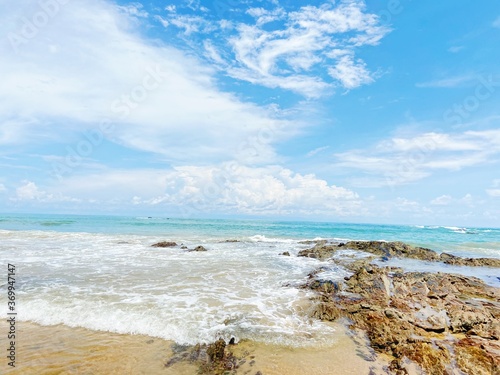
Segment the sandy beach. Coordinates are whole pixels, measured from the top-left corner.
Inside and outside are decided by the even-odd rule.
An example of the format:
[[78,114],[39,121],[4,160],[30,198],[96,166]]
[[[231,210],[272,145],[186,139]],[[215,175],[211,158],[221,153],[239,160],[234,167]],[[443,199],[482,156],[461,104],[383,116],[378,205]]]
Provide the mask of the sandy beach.
[[[28,322],[18,322],[18,333],[16,369],[9,368],[4,360],[1,365],[2,374],[21,375],[80,374],[96,375],[105,374],[190,375],[197,374],[198,366],[182,361],[178,362],[168,367],[164,365],[174,356],[175,347],[174,342],[143,335],[127,335],[73,328],[62,325],[44,326]],[[341,324],[333,324],[338,334],[338,339],[335,345],[327,347],[305,348],[294,348],[264,344],[245,340],[230,348],[236,357],[244,361],[235,373],[253,375],[259,372],[266,375],[286,374],[290,375],[321,374],[369,374],[371,369],[378,374],[386,363],[375,356],[367,346],[353,339]],[[3,334],[0,338],[0,347],[6,347],[7,341]],[[4,322],[0,322],[0,331],[6,331],[8,325]]]

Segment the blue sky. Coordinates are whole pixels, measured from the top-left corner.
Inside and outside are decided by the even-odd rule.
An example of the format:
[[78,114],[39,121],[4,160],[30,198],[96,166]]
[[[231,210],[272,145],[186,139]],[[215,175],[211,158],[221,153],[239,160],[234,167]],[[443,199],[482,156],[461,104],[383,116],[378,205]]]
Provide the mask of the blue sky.
[[499,226],[500,212],[500,4],[493,2],[425,2],[407,0],[371,1],[192,0],[139,2],[94,0],[26,0],[0,3],[0,71],[2,75],[0,95],[0,212],[143,214],[188,217],[248,217],[390,223]]

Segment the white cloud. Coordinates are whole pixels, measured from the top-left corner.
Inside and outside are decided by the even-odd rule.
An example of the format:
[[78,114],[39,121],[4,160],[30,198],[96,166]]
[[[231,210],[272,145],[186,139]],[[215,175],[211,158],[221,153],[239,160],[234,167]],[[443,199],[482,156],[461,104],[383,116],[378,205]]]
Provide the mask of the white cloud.
[[492,187],[491,189],[487,189],[486,191],[489,196],[496,198],[496,197],[500,197],[500,179],[494,179],[492,183]]
[[[233,48],[235,63],[228,64],[227,72],[235,78],[273,88],[277,87],[296,92],[308,97],[319,97],[332,83],[324,80],[324,71],[318,74],[317,69],[327,70],[335,82],[349,89],[373,82],[373,78],[363,61],[354,57],[354,50],[364,45],[376,45],[389,30],[379,24],[376,15],[365,13],[364,1],[341,1],[336,7],[326,3],[319,7],[305,6],[294,12],[285,13],[280,7],[271,12],[260,8],[252,8],[247,12],[256,18],[255,25],[237,24],[237,35],[230,38],[230,44]],[[284,21],[283,27],[265,28],[261,25],[280,19]],[[341,50],[345,52],[338,60],[331,50]]]
[[123,6],[119,6],[119,8],[127,14],[131,16],[139,17],[142,18],[146,18],[149,16],[148,12],[143,9],[143,5],[140,3],[133,3]]
[[44,203],[49,202],[80,202],[80,200],[62,195],[61,193],[52,194],[45,191],[39,189],[35,183],[31,181],[25,181],[23,186],[19,186],[16,190],[16,196],[10,199],[13,201],[36,201]]
[[3,193],[7,191],[7,189],[4,184],[0,183],[0,193]]
[[488,195],[492,197],[500,197],[500,189],[488,189],[486,190]]
[[457,171],[464,168],[487,163],[496,162],[496,157],[500,152],[500,129],[478,131],[469,131],[453,134],[431,132],[405,138],[397,137],[382,141],[373,147],[362,150],[353,150],[336,154],[338,161],[337,166],[341,167],[361,170],[375,177],[366,179],[363,178],[352,180],[354,186],[372,187],[389,186],[404,184],[422,179],[439,170]]
[[492,26],[496,28],[500,28],[500,16],[498,16],[493,23]]
[[306,154],[307,157],[311,157],[328,149],[330,147],[328,146],[322,146],[324,147],[319,147],[310,151]]
[[81,176],[73,176],[63,180],[54,188],[64,195],[76,196],[86,201],[92,197],[98,197],[101,204],[108,202],[120,202],[127,204],[150,206],[162,206],[176,209],[186,212],[257,214],[267,215],[276,214],[292,214],[311,215],[317,213],[333,216],[351,216],[363,211],[361,200],[356,193],[348,189],[329,184],[311,174],[303,175],[279,166],[271,166],[251,168],[232,161],[215,166],[188,166],[178,167],[172,170],[115,170]]
[[334,67],[328,69],[328,73],[335,79],[341,82],[344,87],[348,89],[353,89],[362,85],[368,84],[374,81],[370,73],[366,68],[366,64],[359,59],[355,62],[350,54],[341,57]]
[[262,132],[272,133],[272,138],[253,147],[261,151],[261,158],[275,158],[272,144],[293,135],[299,126],[299,122],[277,119],[276,110],[257,106],[218,89],[213,78],[215,72],[199,61],[177,49],[164,45],[153,44],[138,35],[135,21],[114,5],[100,0],[70,1],[32,38],[16,39],[15,35],[22,38],[22,30],[15,21],[31,15],[25,9],[39,10],[38,2],[31,0],[28,8],[6,5],[0,15],[0,33],[10,36],[13,46],[5,38],[1,45],[0,71],[9,72],[3,79],[0,89],[0,141],[3,145],[37,141],[45,143],[48,137],[66,139],[68,134],[81,133],[86,129],[99,130],[101,122],[109,120],[116,126],[104,136],[124,146],[162,154],[170,161],[185,162],[229,159]]
[[441,196],[436,198],[431,201],[430,203],[433,205],[445,206],[450,204],[453,200],[453,199],[451,196],[447,195],[443,195]]
[[448,51],[452,53],[457,53],[464,49],[466,47],[462,46],[453,46],[449,48]]
[[169,17],[167,23],[163,23],[164,26],[173,25],[179,28],[184,30],[184,35],[188,36],[193,33],[204,32],[209,32],[214,30],[214,29],[210,22],[199,16],[185,15],[180,15],[174,14]]
[[[470,86],[477,82],[479,82],[478,77],[471,75],[462,75],[460,76],[451,77],[430,81],[416,84],[416,87],[423,88],[448,88],[465,87]],[[460,49],[453,51],[458,52]]]

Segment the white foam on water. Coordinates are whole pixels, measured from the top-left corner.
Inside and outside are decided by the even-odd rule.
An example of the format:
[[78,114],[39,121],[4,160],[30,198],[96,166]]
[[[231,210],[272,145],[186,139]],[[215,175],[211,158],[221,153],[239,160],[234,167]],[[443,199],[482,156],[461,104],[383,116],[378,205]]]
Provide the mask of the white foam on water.
[[[293,242],[277,241],[229,243],[205,241],[206,252],[188,252],[178,248],[154,248],[149,246],[159,238],[147,236],[26,231],[10,232],[0,232],[0,260],[16,264],[20,320],[29,320],[45,325],[62,324],[112,332],[151,335],[185,344],[213,341],[219,337],[240,339],[247,338],[263,342],[295,346],[331,344],[335,339],[334,330],[327,324],[309,319],[307,310],[312,293],[289,286],[305,281],[306,275],[321,264],[318,260],[281,256],[281,252],[288,251],[295,255],[299,252]],[[192,248],[201,243],[191,240],[181,242]],[[0,301],[5,303],[3,294]]]

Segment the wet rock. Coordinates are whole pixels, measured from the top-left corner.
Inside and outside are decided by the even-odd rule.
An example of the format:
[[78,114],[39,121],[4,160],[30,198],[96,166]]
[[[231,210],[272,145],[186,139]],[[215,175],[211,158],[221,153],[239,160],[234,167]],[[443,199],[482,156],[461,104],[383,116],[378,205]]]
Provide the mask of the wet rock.
[[221,360],[224,358],[226,344],[224,340],[223,339],[219,339],[214,343],[209,345],[207,349],[207,353],[211,361],[214,362]]
[[227,243],[236,243],[241,241],[234,239],[233,239],[228,239],[222,242]]
[[290,253],[287,251],[284,252],[279,255],[287,256],[290,256]]
[[315,306],[312,312],[311,317],[319,319],[325,321],[333,321],[337,320],[340,316],[340,310],[336,307],[334,303],[330,302],[321,302]]
[[303,240],[305,241],[300,241],[297,243],[302,244],[313,245],[311,244],[318,245],[323,245],[327,243],[327,241],[325,240]]
[[394,257],[401,257],[424,260],[439,260],[439,256],[437,253],[430,249],[409,245],[402,242],[367,241],[350,241],[339,247],[340,248],[359,250],[371,253],[389,258]]
[[191,250],[189,251],[195,251],[197,252],[206,251],[208,250],[204,247],[200,245]]
[[[198,374],[203,375],[222,375],[228,373],[232,373],[238,368],[240,361],[246,361],[242,358],[236,358],[231,351],[227,350],[226,343],[223,339],[219,339],[213,343],[208,345],[204,344],[197,344],[193,346],[184,346],[175,344],[171,347],[175,355],[167,361],[165,365],[167,367],[172,366],[179,362],[187,362],[195,364],[198,366]],[[235,345],[234,340],[232,345]]]
[[500,259],[488,258],[465,258],[459,257],[451,254],[445,253],[440,254],[440,260],[447,264],[461,266],[484,267],[495,267],[500,268]]
[[150,246],[155,247],[159,247],[164,248],[169,247],[173,247],[177,246],[177,243],[173,242],[166,241],[163,241],[156,243]]
[[336,245],[330,245],[318,244],[312,248],[299,251],[298,256],[301,257],[305,257],[314,258],[318,259],[323,260],[330,258],[340,248]]
[[[403,272],[398,268],[361,264],[345,282],[340,293],[336,289],[332,281],[317,280],[315,274],[302,286],[318,292],[311,317],[329,321],[346,316],[352,323],[352,328],[361,329],[366,333],[372,347],[376,350],[394,357],[391,369],[393,374],[405,374],[417,371],[427,374],[447,374],[464,372],[470,374],[494,374],[498,369],[500,325],[500,294],[499,289],[487,285],[477,278],[441,273],[415,272]],[[460,348],[455,345],[462,339],[454,334],[466,335],[473,342],[463,341]],[[472,371],[476,364],[482,370]]]
[[500,373],[500,344],[498,341],[494,342],[469,337],[459,341],[456,346],[455,349],[457,363],[460,369],[467,374],[487,375]]

